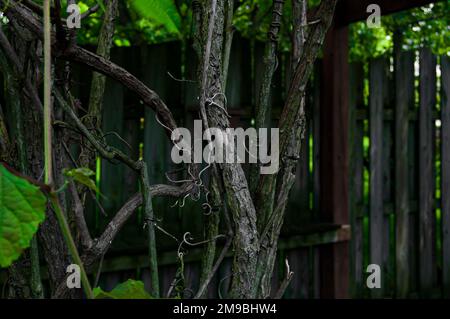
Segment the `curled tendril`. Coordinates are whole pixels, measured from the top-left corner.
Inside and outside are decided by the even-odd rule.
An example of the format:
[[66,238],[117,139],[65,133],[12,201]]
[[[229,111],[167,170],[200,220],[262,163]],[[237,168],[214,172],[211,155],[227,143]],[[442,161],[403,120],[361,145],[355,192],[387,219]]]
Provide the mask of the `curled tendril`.
[[220,281],[219,281],[217,289],[218,289],[218,293],[219,299],[223,299],[223,297],[221,291],[222,285],[225,280],[231,278],[234,274],[235,273],[230,273],[232,274],[227,275],[220,279]]
[[207,216],[211,215],[213,210],[210,204],[206,202],[202,204],[202,208],[205,210],[209,210],[206,212],[204,212],[204,215]]
[[182,202],[179,206],[181,208],[185,206],[185,202],[186,198],[190,196],[190,194],[187,194],[183,197]]
[[155,119],[159,124],[170,132],[171,132],[172,134],[173,130],[164,124],[159,120],[158,115],[159,114],[155,113]]
[[181,262],[183,258],[187,253],[188,253],[186,249],[183,248],[184,240],[183,238],[183,241],[181,241],[178,247],[177,251],[177,255],[180,260]]
[[192,172],[191,171],[191,165],[189,165],[187,170],[189,175],[190,175],[190,176],[192,180],[196,180],[196,179]]
[[206,211],[207,209],[207,212],[204,212],[204,215],[207,216],[211,215],[213,212],[213,208],[210,203],[210,194],[209,190],[205,188],[205,199],[206,201],[202,204],[202,208]]
[[[216,93],[211,97],[206,100],[209,106],[213,105],[217,107],[223,111],[225,115],[229,118],[231,118],[226,109],[227,101],[226,95],[224,93],[220,92],[218,93]],[[225,107],[217,103],[214,101],[217,95],[222,95],[224,99],[224,103]]]
[[201,182],[201,177],[204,172],[211,167],[211,152],[209,152],[208,163],[208,165],[199,172],[198,176],[198,180],[200,180]]
[[195,243],[190,241],[194,240],[190,232],[186,232],[183,236],[183,239],[180,243],[177,250],[177,255],[179,259],[181,259],[189,252],[183,248],[183,244],[185,244],[192,247],[202,245],[216,240],[222,238],[226,238],[226,236],[221,234],[214,237],[213,238],[198,242]]
[[[196,202],[200,200],[201,196],[201,191],[199,190],[201,189],[196,189],[194,193],[193,191],[191,194],[191,199]],[[198,187],[198,185],[196,183],[194,184]],[[200,188],[202,186],[199,187]]]

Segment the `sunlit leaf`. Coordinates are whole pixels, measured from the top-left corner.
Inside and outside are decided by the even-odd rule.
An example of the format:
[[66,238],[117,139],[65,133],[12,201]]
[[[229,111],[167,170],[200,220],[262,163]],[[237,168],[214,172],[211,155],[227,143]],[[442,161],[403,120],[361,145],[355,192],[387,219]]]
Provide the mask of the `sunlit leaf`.
[[177,8],[173,0],[131,0],[131,4],[134,9],[143,17],[151,20],[162,25],[171,33],[180,34],[181,20]]
[[99,191],[94,180],[90,176],[95,176],[95,172],[88,168],[82,167],[81,168],[77,168],[69,170],[64,170],[64,175],[71,178],[75,181],[82,184],[98,193]]

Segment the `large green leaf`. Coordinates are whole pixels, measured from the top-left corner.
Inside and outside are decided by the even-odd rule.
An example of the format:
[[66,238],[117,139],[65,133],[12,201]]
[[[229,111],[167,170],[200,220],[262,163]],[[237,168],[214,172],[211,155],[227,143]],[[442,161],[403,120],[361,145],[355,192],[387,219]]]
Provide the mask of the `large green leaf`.
[[99,286],[93,289],[95,299],[152,299],[151,295],[150,295],[145,291],[143,281],[136,281],[129,278],[126,282],[122,283],[115,287],[112,291],[108,292],[103,291]]
[[39,225],[45,218],[46,198],[39,188],[29,182],[25,179],[15,175],[8,170],[2,165],[0,165],[0,267],[7,267],[21,255],[22,251],[28,247],[33,236],[36,232]]
[[131,4],[134,9],[143,17],[151,20],[162,25],[171,33],[179,34],[180,32],[181,20],[176,6],[173,0],[131,0]]

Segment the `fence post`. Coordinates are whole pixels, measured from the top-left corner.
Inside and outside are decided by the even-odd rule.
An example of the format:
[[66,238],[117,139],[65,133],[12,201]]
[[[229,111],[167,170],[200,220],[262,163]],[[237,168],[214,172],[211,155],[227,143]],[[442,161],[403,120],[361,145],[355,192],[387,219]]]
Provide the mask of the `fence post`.
[[[349,216],[348,186],[349,166],[348,126],[349,122],[349,75],[348,52],[348,27],[332,27],[327,36],[325,43],[321,83],[322,98],[321,102],[320,127],[320,153],[321,217],[324,221],[339,224],[349,224]],[[348,242],[326,245],[320,248],[321,278],[320,277],[321,297],[330,298],[348,298],[349,294],[349,246]]]
[[364,168],[363,147],[363,142],[364,130],[363,121],[357,118],[357,111],[364,107],[364,96],[363,92],[364,80],[364,70],[362,64],[358,63],[350,65],[350,101],[349,105],[350,119],[349,129],[350,161],[349,201],[350,214],[352,229],[352,239],[350,244],[351,254],[350,276],[351,288],[351,297],[355,298],[361,297],[363,292],[363,219],[364,215],[363,202],[363,172]]
[[385,230],[384,202],[383,193],[384,185],[383,181],[384,173],[384,165],[383,156],[384,149],[383,145],[384,131],[384,108],[386,83],[387,79],[386,73],[387,61],[382,58],[371,61],[370,68],[369,82],[370,88],[369,113],[370,141],[370,181],[369,185],[370,193],[369,197],[370,225],[370,241],[370,257],[369,264],[378,264],[381,268],[381,289],[372,289],[372,296],[379,298],[383,296],[386,284],[386,275],[387,271],[386,256],[388,249],[385,244]]
[[450,295],[450,195],[449,197],[450,191],[450,59],[442,55],[441,60],[442,87],[441,102],[441,118],[442,124],[441,128],[442,134],[441,143],[441,155],[442,153],[441,164],[442,178],[441,182],[442,186],[441,190],[442,208],[442,214],[443,252],[443,276],[444,296],[449,299]]

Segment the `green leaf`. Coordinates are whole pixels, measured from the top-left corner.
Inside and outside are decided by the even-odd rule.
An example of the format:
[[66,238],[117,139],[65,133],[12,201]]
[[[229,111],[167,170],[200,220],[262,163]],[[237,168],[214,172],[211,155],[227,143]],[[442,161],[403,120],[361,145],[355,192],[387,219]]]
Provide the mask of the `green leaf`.
[[176,6],[173,0],[132,0],[131,3],[132,7],[143,17],[151,20],[162,25],[171,33],[180,34],[181,20]]
[[64,175],[71,178],[77,182],[82,184],[98,193],[99,193],[99,189],[97,187],[95,182],[91,177],[91,176],[95,176],[95,172],[88,168],[82,167],[78,168],[69,170],[64,170]]
[[46,198],[40,189],[23,178],[15,175],[8,170],[2,165],[0,165],[0,267],[7,267],[20,256],[23,250],[29,247],[31,239],[38,229],[39,224],[45,219],[46,202]]
[[129,278],[126,282],[122,283],[115,287],[112,291],[108,292],[103,291],[100,287],[96,287],[93,291],[95,299],[152,299],[151,295],[146,292],[144,288],[144,283],[141,281],[136,281]]

